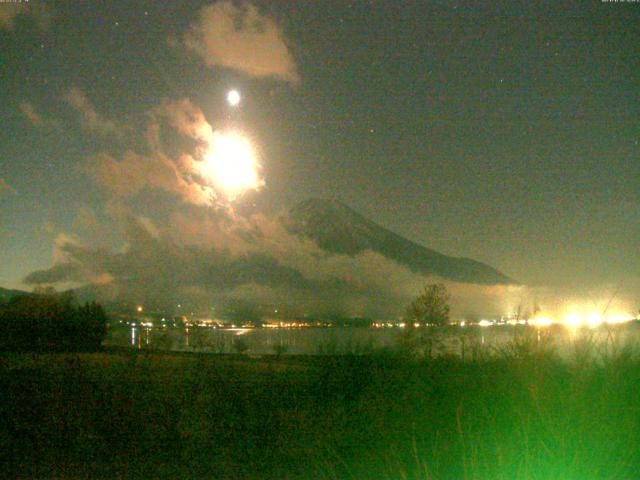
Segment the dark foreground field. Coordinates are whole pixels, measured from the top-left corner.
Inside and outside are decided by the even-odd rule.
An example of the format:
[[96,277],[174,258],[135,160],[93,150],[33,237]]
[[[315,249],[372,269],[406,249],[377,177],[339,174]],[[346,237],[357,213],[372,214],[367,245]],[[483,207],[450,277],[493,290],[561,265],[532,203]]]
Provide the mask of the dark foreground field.
[[290,479],[631,479],[640,476],[640,362],[626,350],[596,361],[594,355],[583,355],[574,363],[565,363],[546,350],[514,348],[492,357],[463,362],[450,358],[409,362],[396,354],[378,354],[369,356],[262,358],[127,352],[88,354],[0,354],[0,442],[2,478],[163,478]]

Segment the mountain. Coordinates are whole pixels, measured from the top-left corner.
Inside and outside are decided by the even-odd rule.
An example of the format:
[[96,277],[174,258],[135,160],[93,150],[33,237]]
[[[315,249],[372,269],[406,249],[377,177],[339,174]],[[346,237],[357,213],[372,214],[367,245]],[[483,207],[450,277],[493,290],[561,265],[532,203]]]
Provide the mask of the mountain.
[[[388,279],[376,277],[376,264],[367,272],[368,263],[343,261],[330,255],[317,257],[315,252],[288,240],[272,251],[272,244],[283,239],[275,237],[262,238],[265,232],[239,221],[229,233],[248,245],[236,252],[225,249],[180,244],[150,235],[141,239],[136,236],[127,250],[120,252],[71,250],[73,267],[87,262],[87,269],[100,267],[114,280],[107,283],[84,285],[72,291],[79,302],[97,300],[110,311],[133,311],[136,305],[144,305],[145,311],[182,312],[197,311],[210,313],[213,306],[216,313],[248,306],[277,310],[286,308],[312,315],[339,314],[385,318],[394,318],[415,294],[415,279],[407,280],[403,274]],[[325,252],[352,256],[370,250],[421,275],[429,275],[466,284],[503,285],[516,283],[492,267],[472,259],[447,256],[411,241],[369,220],[342,203],[334,201],[311,199],[298,204],[279,218],[282,223],[291,234],[314,240]],[[70,279],[53,275],[61,270],[58,265],[48,271],[36,272],[39,279],[48,279],[52,284]],[[266,230],[266,235],[279,235],[281,229]],[[0,292],[0,300],[13,294]]]
[[330,252],[351,255],[355,255],[368,249],[378,253],[407,267],[415,273],[438,276],[453,281],[477,284],[512,284],[517,283],[491,266],[468,258],[448,256],[409,240],[371,221],[339,201],[319,199],[308,199],[290,209],[283,220],[287,229],[294,234],[301,235],[313,240],[322,248]]
[[0,304],[8,302],[12,297],[19,296],[29,296],[34,294],[28,292],[17,290],[8,289],[0,288]]

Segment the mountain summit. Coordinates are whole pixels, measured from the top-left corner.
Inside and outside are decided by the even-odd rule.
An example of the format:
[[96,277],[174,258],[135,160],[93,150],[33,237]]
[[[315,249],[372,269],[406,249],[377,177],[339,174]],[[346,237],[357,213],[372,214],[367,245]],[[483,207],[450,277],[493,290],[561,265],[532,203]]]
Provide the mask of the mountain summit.
[[283,222],[290,232],[306,237],[314,241],[323,249],[330,252],[351,255],[355,255],[366,250],[371,250],[391,259],[417,273],[425,275],[435,275],[453,281],[477,284],[512,284],[517,283],[489,265],[467,258],[447,256],[409,240],[371,221],[338,200],[308,199],[291,208]]

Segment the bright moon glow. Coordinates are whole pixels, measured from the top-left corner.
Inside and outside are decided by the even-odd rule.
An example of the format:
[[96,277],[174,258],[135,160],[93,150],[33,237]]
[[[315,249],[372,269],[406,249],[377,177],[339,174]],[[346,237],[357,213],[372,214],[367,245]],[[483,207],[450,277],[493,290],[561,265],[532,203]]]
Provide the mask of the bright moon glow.
[[227,100],[230,105],[235,107],[239,104],[241,99],[240,94],[237,90],[233,89],[235,90],[230,90],[227,95]]
[[231,132],[226,133],[215,132],[202,168],[203,174],[212,182],[214,186],[222,190],[231,199],[251,189],[258,189],[262,184],[259,174],[259,165],[253,147],[248,139],[239,134]]

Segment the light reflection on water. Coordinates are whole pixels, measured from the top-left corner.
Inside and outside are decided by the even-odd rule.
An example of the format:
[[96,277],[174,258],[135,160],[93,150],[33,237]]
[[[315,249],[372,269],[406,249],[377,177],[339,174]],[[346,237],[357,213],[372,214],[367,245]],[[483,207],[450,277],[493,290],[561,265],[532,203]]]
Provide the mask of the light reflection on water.
[[[111,329],[105,344],[111,346],[129,346],[133,348],[181,351],[196,351],[216,353],[285,354],[360,354],[398,345],[407,333],[403,328],[346,328],[342,327],[322,328],[239,328],[219,329],[207,327],[176,328],[172,327],[149,327],[136,325],[131,327],[115,327]],[[559,326],[544,328],[512,326],[450,328],[443,332],[438,343],[438,350],[444,353],[459,354],[476,346],[491,350],[497,349],[514,340],[527,338],[541,344],[554,346],[561,355],[567,355],[573,352],[576,340],[587,339],[597,345],[615,345],[621,347],[629,343],[640,344],[640,324],[633,322],[628,324],[592,329],[572,329]],[[421,329],[416,329],[417,336],[426,332]]]

